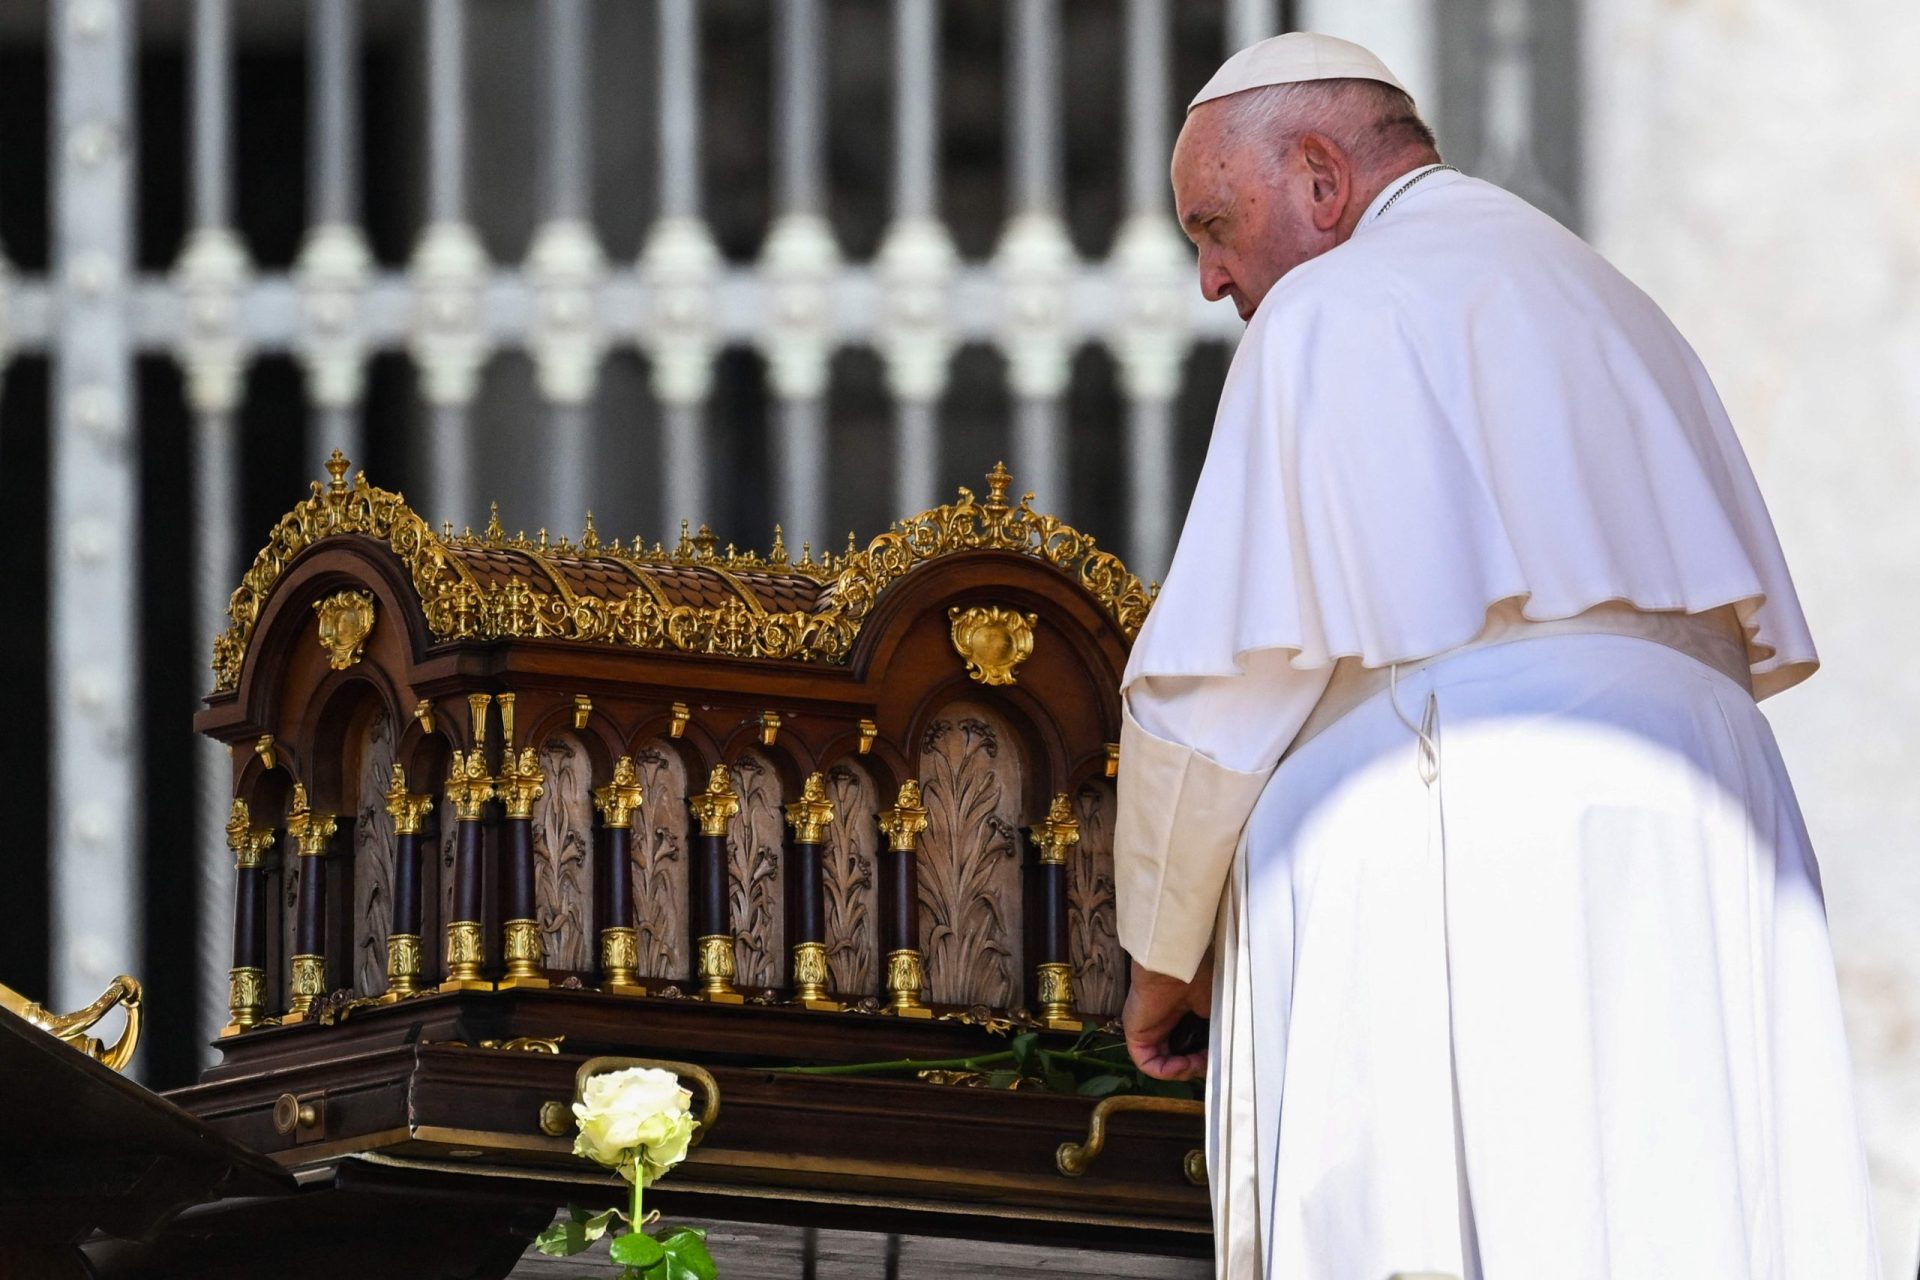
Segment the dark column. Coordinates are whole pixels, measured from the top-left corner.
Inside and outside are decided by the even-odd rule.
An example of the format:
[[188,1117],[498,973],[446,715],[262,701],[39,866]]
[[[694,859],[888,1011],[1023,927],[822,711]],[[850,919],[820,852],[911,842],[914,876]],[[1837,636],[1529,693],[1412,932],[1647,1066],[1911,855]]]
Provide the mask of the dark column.
[[294,949],[291,958],[291,1000],[283,1024],[304,1022],[316,1000],[326,994],[327,982],[324,931],[326,912],[326,876],[325,859],[338,824],[333,816],[311,812],[304,785],[296,784],[286,832],[295,842],[301,872],[296,911]]
[[421,865],[421,833],[424,820],[434,804],[430,796],[408,792],[404,767],[396,762],[392,768],[390,788],[386,794],[386,811],[394,823],[396,838],[391,927],[387,947],[387,990],[382,999],[394,1001],[419,993],[422,974],[421,947],[422,914]]
[[689,809],[699,825],[699,833],[693,840],[693,868],[695,876],[695,928],[698,952],[697,976],[703,998],[714,1003],[740,1004],[745,999],[732,986],[736,971],[735,941],[728,915],[726,839],[730,822],[740,809],[739,797],[733,792],[726,765],[713,767],[706,792],[689,798]]
[[259,1025],[265,1020],[267,944],[265,852],[274,845],[273,828],[251,826],[249,808],[243,800],[235,798],[226,830],[228,846],[235,858],[236,876],[235,920],[232,965],[229,976],[230,1022],[220,1033],[224,1037]]
[[617,760],[612,782],[593,791],[595,805],[603,820],[599,843],[601,856],[594,874],[594,902],[595,924],[600,942],[601,990],[627,995],[646,995],[646,989],[637,982],[637,940],[634,922],[631,871],[631,820],[645,798],[632,757],[624,756]]
[[498,695],[503,727],[503,754],[500,774],[494,788],[504,807],[500,895],[505,971],[498,989],[545,988],[550,984],[544,974],[544,949],[537,918],[533,843],[531,826],[533,805],[543,794],[544,789],[535,749],[528,747],[515,754],[514,739],[514,693]]
[[1037,1016],[1052,1030],[1081,1031],[1085,1025],[1075,1015],[1067,916],[1067,858],[1080,835],[1067,793],[1055,795],[1047,819],[1030,830],[1039,854],[1034,886],[1032,937],[1038,948],[1035,982]]
[[883,895],[885,907],[882,936],[887,955],[886,982],[890,1013],[904,1017],[929,1018],[933,1015],[920,998],[925,986],[925,965],[920,947],[916,857],[918,839],[929,823],[916,779],[902,783],[894,807],[879,814],[879,824],[889,843],[883,862]]
[[824,776],[816,771],[805,780],[802,797],[784,809],[792,834],[787,861],[790,913],[793,1002],[812,1010],[839,1011],[845,1007],[829,993],[826,939],[822,847],[827,827],[834,821],[834,807],[825,794]]
[[492,695],[475,693],[467,698],[472,712],[472,751],[453,753],[447,783],[447,800],[456,824],[451,915],[445,926],[445,979],[440,985],[440,991],[491,990],[494,985],[483,977],[485,950],[483,929],[484,875],[484,806],[494,797],[494,785],[485,763],[486,718]]

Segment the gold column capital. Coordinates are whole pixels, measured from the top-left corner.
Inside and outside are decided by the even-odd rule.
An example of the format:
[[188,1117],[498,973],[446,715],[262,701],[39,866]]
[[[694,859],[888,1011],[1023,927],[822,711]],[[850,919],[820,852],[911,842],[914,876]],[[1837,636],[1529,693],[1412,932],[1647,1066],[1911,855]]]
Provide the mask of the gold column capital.
[[823,840],[826,827],[834,821],[835,807],[826,794],[824,773],[814,772],[805,779],[802,796],[784,809],[786,820],[792,826],[794,842],[802,844],[820,844]]
[[727,834],[731,819],[740,811],[740,800],[737,794],[733,791],[727,766],[720,764],[712,767],[706,791],[689,799],[690,810],[700,825],[702,836],[723,836]]
[[457,821],[479,821],[482,816],[482,807],[494,797],[494,783],[486,768],[483,751],[476,747],[470,754],[455,750],[452,755],[447,783],[447,797]]
[[294,838],[298,855],[302,857],[319,857],[327,853],[327,845],[337,830],[336,816],[313,812],[309,805],[307,792],[303,784],[295,783],[292,808],[287,821],[287,833]]
[[623,756],[616,762],[612,780],[606,785],[593,790],[593,798],[596,809],[602,814],[603,824],[608,829],[630,829],[632,815],[644,802],[644,789],[638,779],[636,765],[631,756]]
[[256,827],[251,824],[249,808],[244,800],[237,798],[233,801],[229,822],[225,826],[228,847],[234,855],[236,870],[254,869],[263,866],[265,852],[273,844],[274,832],[272,827]]
[[[516,756],[509,745],[503,752],[501,772],[495,782],[495,793],[504,804],[507,818],[523,820],[531,818],[533,804],[544,795],[544,786],[536,752],[532,747],[523,748]],[[503,703],[513,695],[500,695]]]
[[918,781],[910,779],[900,785],[895,806],[884,811],[878,817],[879,826],[888,839],[890,851],[904,853],[916,851],[918,838],[928,827],[928,813],[921,801],[921,789]]
[[1053,796],[1046,819],[1032,828],[1031,838],[1039,850],[1041,864],[1063,865],[1067,864],[1069,851],[1080,839],[1079,823],[1073,815],[1071,800],[1066,792]]
[[390,786],[385,795],[386,811],[394,821],[396,835],[420,835],[425,816],[433,808],[433,798],[428,795],[408,792],[404,766],[397,762],[392,766]]

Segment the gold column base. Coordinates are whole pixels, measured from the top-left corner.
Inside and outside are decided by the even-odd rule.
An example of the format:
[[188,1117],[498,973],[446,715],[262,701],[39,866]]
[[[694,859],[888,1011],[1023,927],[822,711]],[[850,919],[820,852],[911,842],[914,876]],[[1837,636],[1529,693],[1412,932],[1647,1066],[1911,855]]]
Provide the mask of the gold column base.
[[736,974],[735,939],[729,934],[703,936],[699,940],[698,976],[702,985],[701,998],[715,1004],[744,1004],[746,998],[733,987],[733,980]]
[[600,934],[601,964],[603,977],[599,989],[604,992],[628,996],[645,996],[648,990],[637,981],[637,936],[634,928],[625,926],[604,928]]
[[496,985],[496,990],[525,989],[544,989],[551,985],[543,972],[544,950],[537,922],[531,919],[517,919],[504,922],[504,937],[505,975]]
[[281,1019],[282,1025],[294,1025],[304,1022],[309,1015],[316,1000],[325,995],[325,957],[317,954],[297,954],[291,957],[292,991],[289,1009]]
[[1046,962],[1036,966],[1039,1010],[1037,1016],[1049,1030],[1078,1032],[1086,1029],[1086,1023],[1075,1015],[1072,969],[1070,964],[1062,962]]
[[419,981],[422,971],[420,944],[421,940],[418,934],[389,934],[387,946],[387,990],[378,998],[381,1003],[393,1003],[423,993]]
[[794,944],[792,948],[792,977],[794,993],[789,1003],[814,1011],[844,1011],[845,1005],[833,998],[828,988],[829,971],[825,944],[817,941],[806,941]]
[[448,924],[446,930],[446,957],[447,977],[437,988],[443,992],[470,991],[491,991],[495,985],[482,976],[483,938],[481,924],[473,921],[455,921]]
[[902,1018],[931,1019],[934,1012],[921,1001],[919,993],[925,985],[923,957],[918,950],[902,949],[889,953],[887,960],[887,986],[890,1002],[885,1012]]
[[227,1038],[263,1024],[264,1020],[266,975],[261,967],[239,966],[229,970],[230,1023],[219,1032],[221,1038]]

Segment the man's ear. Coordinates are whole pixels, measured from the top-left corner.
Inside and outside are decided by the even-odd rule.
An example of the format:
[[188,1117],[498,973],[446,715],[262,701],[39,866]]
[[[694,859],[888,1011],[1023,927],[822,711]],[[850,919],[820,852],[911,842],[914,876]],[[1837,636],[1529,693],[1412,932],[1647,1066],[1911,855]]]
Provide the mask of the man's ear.
[[1326,232],[1334,230],[1344,216],[1351,193],[1351,166],[1343,150],[1329,139],[1315,133],[1308,133],[1301,142],[1303,160],[1310,180],[1311,220],[1317,231]]

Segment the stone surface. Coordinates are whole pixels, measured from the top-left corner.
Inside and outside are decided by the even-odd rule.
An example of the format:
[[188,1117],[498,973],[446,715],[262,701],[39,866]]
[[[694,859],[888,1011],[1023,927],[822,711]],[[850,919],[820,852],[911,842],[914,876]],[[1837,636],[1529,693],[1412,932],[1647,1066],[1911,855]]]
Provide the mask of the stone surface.
[[1587,5],[1588,230],[1600,248],[1668,310],[1705,360],[1745,441],[1773,512],[1826,666],[1814,680],[1768,704],[1821,858],[1888,1276],[1913,1276],[1920,1244],[1920,955],[1912,925],[1920,898],[1920,788],[1915,779],[1920,673],[1906,655],[1920,610],[1920,522],[1913,505],[1920,474],[1920,78],[1920,8],[1898,0],[1850,0],[1813,6],[1794,0],[1611,0]]

